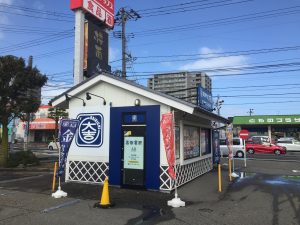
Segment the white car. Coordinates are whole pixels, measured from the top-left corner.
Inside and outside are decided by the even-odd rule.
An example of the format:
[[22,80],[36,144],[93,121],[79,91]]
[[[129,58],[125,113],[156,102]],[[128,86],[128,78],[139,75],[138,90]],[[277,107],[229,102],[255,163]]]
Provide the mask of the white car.
[[51,150],[58,150],[57,145],[59,147],[60,146],[58,141],[57,143],[56,141],[56,143],[53,141],[51,141],[48,145],[48,149]]
[[[233,145],[232,147],[233,155],[239,158],[243,158],[244,156],[245,150],[243,144],[243,140],[240,138],[233,138]],[[224,155],[228,156],[228,148],[226,143],[226,139],[220,139],[220,149],[222,157]]]
[[278,139],[277,144],[277,145],[285,147],[287,151],[300,151],[300,142],[294,139],[288,138],[285,139],[282,138]]

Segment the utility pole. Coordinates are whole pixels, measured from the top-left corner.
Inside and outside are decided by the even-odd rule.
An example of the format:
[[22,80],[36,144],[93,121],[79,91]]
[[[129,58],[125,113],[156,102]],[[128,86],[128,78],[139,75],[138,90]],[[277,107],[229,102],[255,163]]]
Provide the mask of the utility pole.
[[[220,100],[220,96],[218,94],[217,99],[215,105],[215,110],[217,111],[217,115],[220,116],[220,111],[221,107],[224,102],[224,100]],[[217,128],[221,127],[220,126],[220,122],[217,122]]]
[[[114,37],[121,38],[122,42],[122,78],[125,78],[126,80],[126,63],[128,59],[126,51],[127,38],[126,37],[126,22],[130,20],[134,20],[135,21],[141,17],[137,12],[131,9],[130,10],[126,10],[123,8],[121,8],[117,13],[115,17],[115,24],[117,25],[121,25],[122,30],[120,34],[120,32],[114,32]],[[131,58],[131,57],[132,56],[128,57]],[[131,36],[133,35],[132,33]]]
[[224,102],[224,100],[220,100],[220,96],[218,94],[217,98],[217,102],[216,100],[215,107],[217,108],[215,108],[217,111],[217,115],[221,116],[220,115],[220,111],[221,107]]
[[122,78],[126,78],[126,38],[125,33],[126,35],[125,27],[126,29],[125,25],[126,21],[125,16],[125,11],[123,7],[121,10],[122,27],[122,37],[121,35],[122,41]]
[[250,108],[248,112],[250,116],[252,116],[254,109],[252,109]]

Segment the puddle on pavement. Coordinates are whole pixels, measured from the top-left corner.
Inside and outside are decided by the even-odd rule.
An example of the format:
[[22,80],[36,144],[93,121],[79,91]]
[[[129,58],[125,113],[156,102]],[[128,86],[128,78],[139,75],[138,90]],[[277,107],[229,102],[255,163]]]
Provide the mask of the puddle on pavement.
[[143,208],[143,214],[139,217],[128,222],[127,224],[131,224],[138,225],[147,223],[147,224],[152,221],[159,217],[160,217],[166,214],[163,209],[155,206],[144,205]]
[[296,185],[300,185],[300,176],[287,175],[285,176],[273,176],[260,174],[254,173],[242,172],[238,172],[240,173],[236,173],[239,175],[236,181],[237,183],[242,182],[246,179],[248,180],[251,179],[257,180],[258,177],[256,176],[259,176],[260,181],[271,185],[289,185],[291,184]]
[[240,172],[238,173],[239,177],[239,178],[243,179],[244,178],[253,177],[257,174],[256,173],[246,172]]

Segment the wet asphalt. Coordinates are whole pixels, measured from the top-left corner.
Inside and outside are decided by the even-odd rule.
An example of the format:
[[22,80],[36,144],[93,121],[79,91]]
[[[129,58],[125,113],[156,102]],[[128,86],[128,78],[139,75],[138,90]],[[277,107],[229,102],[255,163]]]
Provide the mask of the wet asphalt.
[[[236,172],[239,176],[230,183],[225,158],[222,167],[222,192],[217,191],[217,172],[216,168],[209,173],[201,176],[178,189],[179,197],[186,202],[186,207],[174,208],[167,206],[167,201],[174,197],[174,193],[164,193],[151,191],[122,189],[118,187],[109,187],[109,193],[110,201],[116,205],[109,209],[94,208],[94,204],[100,201],[102,187],[98,185],[71,183],[62,183],[62,189],[69,194],[67,198],[55,199],[51,197],[51,184],[52,180],[51,165],[46,168],[35,168],[11,170],[0,170],[0,224],[6,225],[15,224],[104,224],[112,225],[117,224],[135,225],[142,224],[243,224],[260,224],[285,225],[300,224],[300,174],[291,172],[292,168],[300,168],[298,162],[265,162],[249,160],[245,169],[241,160],[236,162]],[[275,172],[281,168],[280,175]]]

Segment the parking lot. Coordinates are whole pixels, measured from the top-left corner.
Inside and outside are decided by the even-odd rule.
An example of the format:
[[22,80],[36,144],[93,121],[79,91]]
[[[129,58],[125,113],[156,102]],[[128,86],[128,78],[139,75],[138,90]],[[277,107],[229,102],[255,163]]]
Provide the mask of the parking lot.
[[173,193],[167,193],[139,190],[121,189],[117,187],[109,187],[111,201],[115,203],[115,207],[108,209],[93,208],[94,204],[100,200],[102,187],[98,185],[71,183],[63,183],[61,188],[69,194],[67,198],[57,199],[51,198],[51,187],[52,175],[51,170],[52,164],[43,164],[37,168],[17,169],[12,171],[2,170],[0,178],[0,224],[6,225],[15,224],[138,224],[240,224],[243,217],[243,224],[300,224],[299,208],[300,172],[292,172],[300,167],[298,161],[272,159],[265,156],[257,159],[249,159],[245,169],[242,160],[236,160],[236,172],[240,175],[230,183],[228,177],[227,158],[222,158],[222,193],[217,192],[217,173],[215,169],[211,172],[200,177],[179,188],[179,197],[186,202],[186,207],[180,208],[170,208],[166,202],[174,197]]

